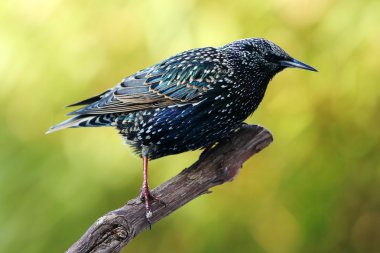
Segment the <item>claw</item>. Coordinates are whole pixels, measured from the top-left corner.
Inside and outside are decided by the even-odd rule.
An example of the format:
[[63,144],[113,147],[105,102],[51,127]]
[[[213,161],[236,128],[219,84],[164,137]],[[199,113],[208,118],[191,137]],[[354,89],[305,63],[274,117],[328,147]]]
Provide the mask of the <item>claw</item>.
[[151,223],[150,219],[152,218],[153,214],[151,208],[151,201],[156,201],[161,205],[165,207],[167,206],[166,203],[155,196],[154,196],[148,188],[143,187],[141,190],[140,196],[140,200],[145,203],[146,213],[145,211],[145,216],[149,225],[149,226],[151,230]]
[[146,212],[146,216],[145,214],[147,222],[149,226],[149,230],[153,229],[152,228],[152,224],[150,218],[152,217],[152,213],[151,210],[147,210]]

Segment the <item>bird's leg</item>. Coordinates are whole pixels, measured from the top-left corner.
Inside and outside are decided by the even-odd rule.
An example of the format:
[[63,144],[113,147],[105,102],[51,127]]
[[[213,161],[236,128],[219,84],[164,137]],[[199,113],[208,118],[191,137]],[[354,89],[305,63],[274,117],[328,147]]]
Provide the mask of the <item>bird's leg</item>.
[[141,201],[145,202],[145,207],[146,211],[145,215],[151,229],[151,223],[150,219],[152,216],[151,204],[151,200],[159,202],[161,205],[166,206],[166,204],[157,198],[151,193],[149,189],[148,178],[148,153],[144,147],[143,150],[142,154],[143,164],[143,181],[140,196]]
[[143,158],[143,181],[140,196],[141,201],[144,201],[145,203],[146,214],[145,215],[150,226],[151,224],[150,219],[152,216],[151,205],[150,200],[152,199],[152,195],[150,192],[148,182],[148,157],[144,155],[143,154],[142,160]]

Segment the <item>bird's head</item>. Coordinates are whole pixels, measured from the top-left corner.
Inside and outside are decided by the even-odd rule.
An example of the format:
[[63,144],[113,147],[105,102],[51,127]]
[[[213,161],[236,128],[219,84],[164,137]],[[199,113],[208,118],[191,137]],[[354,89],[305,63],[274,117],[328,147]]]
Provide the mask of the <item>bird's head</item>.
[[231,52],[237,56],[238,65],[248,67],[244,70],[253,71],[257,74],[268,74],[272,76],[286,68],[292,67],[293,68],[298,68],[313,71],[318,71],[310,66],[295,59],[290,56],[281,48],[272,42],[265,39],[259,38],[251,38],[247,39],[242,39],[231,43],[224,46]]

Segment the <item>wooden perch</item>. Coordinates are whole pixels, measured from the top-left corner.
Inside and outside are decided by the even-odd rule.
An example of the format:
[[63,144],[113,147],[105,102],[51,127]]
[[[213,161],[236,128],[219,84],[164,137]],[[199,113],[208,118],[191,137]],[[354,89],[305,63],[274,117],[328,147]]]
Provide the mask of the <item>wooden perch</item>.
[[[153,190],[152,193],[165,203],[165,207],[154,201],[152,205],[153,215],[151,219],[152,224],[160,220],[174,211],[192,200],[208,192],[210,188],[232,180],[237,174],[245,161],[252,156],[270,144],[273,140],[271,133],[267,130],[259,126],[253,125],[245,125],[229,138],[220,142],[220,143],[206,153],[201,155],[200,159],[191,166]],[[149,226],[145,217],[145,207],[138,197],[131,200],[121,208],[114,210],[99,218],[76,243],[67,250],[68,253],[83,253],[96,252],[109,253],[120,252],[132,239]]]

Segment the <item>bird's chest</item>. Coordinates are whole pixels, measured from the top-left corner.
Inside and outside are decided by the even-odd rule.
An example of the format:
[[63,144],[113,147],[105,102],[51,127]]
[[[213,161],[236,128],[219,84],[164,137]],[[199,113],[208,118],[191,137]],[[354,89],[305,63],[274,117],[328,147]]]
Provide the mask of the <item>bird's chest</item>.
[[229,94],[230,95],[219,111],[224,114],[226,113],[238,121],[243,121],[257,109],[263,98],[266,90],[266,86],[260,85],[253,83],[238,84],[234,86],[231,90]]

